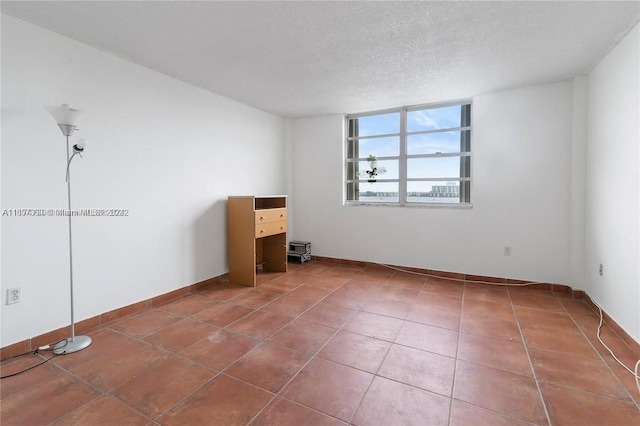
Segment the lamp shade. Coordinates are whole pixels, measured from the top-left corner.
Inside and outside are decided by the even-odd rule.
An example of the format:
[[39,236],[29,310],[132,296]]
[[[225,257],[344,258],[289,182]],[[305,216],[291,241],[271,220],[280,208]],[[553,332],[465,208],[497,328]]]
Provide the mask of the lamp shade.
[[58,125],[77,126],[78,118],[81,112],[79,110],[71,108],[71,106],[67,104],[63,104],[59,106],[50,106],[44,107],[53,117]]

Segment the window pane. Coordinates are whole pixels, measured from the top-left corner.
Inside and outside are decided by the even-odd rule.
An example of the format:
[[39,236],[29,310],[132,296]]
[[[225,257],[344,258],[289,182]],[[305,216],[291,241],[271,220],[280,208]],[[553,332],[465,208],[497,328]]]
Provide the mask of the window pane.
[[398,187],[398,182],[377,182],[375,183],[349,183],[347,186],[347,199],[350,201],[375,202],[385,203],[394,202],[399,202]]
[[470,131],[439,132],[435,133],[412,135],[407,135],[407,155],[445,153],[466,152],[470,151],[468,142],[470,135]]
[[392,156],[399,156],[399,137],[387,137],[389,138],[360,139],[348,141],[348,158],[366,158],[372,155],[377,157]]
[[[348,179],[353,180],[398,179],[399,173],[398,160],[380,160],[373,162],[369,161],[349,162],[348,165]],[[377,170],[373,170],[374,166]]]
[[377,135],[399,133],[399,121],[400,113],[391,113],[388,114],[369,116],[351,119],[349,121],[349,137],[359,137]]
[[[468,198],[470,182],[419,182],[413,181],[407,183],[407,201],[417,203],[450,203],[469,202]],[[462,198],[460,193],[462,189]]]
[[[465,177],[469,177],[469,157],[459,157],[454,157],[411,158],[407,162],[407,178],[442,178]],[[461,175],[461,165],[463,171]]]
[[412,132],[461,127],[461,121],[462,105],[455,105],[453,106],[427,109],[407,112],[407,131]]

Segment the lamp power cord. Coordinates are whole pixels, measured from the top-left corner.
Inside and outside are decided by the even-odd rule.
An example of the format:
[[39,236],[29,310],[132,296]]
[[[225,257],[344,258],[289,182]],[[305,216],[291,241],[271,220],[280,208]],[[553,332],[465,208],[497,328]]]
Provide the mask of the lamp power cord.
[[[55,346],[63,342],[64,342],[63,348],[68,343],[68,339],[63,339],[53,344],[49,344],[41,346],[36,349],[20,354],[9,357],[4,360],[3,361],[20,357],[28,355],[38,355],[40,352],[53,351]],[[27,368],[17,372],[11,374],[5,375],[0,377],[2,379],[13,377],[24,373],[42,365],[48,362],[59,355],[53,354],[52,356],[39,363]]]

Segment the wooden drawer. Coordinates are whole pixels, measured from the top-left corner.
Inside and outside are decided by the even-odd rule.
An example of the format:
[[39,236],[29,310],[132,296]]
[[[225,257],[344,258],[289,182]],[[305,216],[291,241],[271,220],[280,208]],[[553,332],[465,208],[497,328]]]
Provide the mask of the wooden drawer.
[[277,222],[272,222],[259,224],[255,226],[255,238],[259,238],[278,234],[283,233],[287,231],[287,221],[279,221]]
[[269,209],[257,210],[255,213],[255,224],[270,223],[268,222],[287,221],[287,208],[279,208],[277,209]]

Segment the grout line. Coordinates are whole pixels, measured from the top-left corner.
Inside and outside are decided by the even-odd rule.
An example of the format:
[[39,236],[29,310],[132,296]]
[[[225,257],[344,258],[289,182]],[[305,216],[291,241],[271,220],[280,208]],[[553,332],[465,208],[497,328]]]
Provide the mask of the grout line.
[[553,425],[552,424],[545,400],[541,390],[537,376],[535,372],[529,351],[527,346],[527,342],[521,327],[520,322],[514,308],[513,303],[511,300],[511,295],[507,292],[510,303],[511,309],[516,320],[516,324],[520,333],[522,341],[529,364],[534,382],[538,391],[538,393],[549,426]]
[[460,347],[460,343],[462,336],[462,316],[464,307],[465,299],[466,287],[466,283],[463,283],[461,303],[460,312],[459,322],[458,337],[455,358],[454,364],[454,368],[452,382],[451,394],[449,406],[449,415],[448,424],[451,426],[451,417],[455,392],[456,384],[456,378],[458,362],[458,355]]

